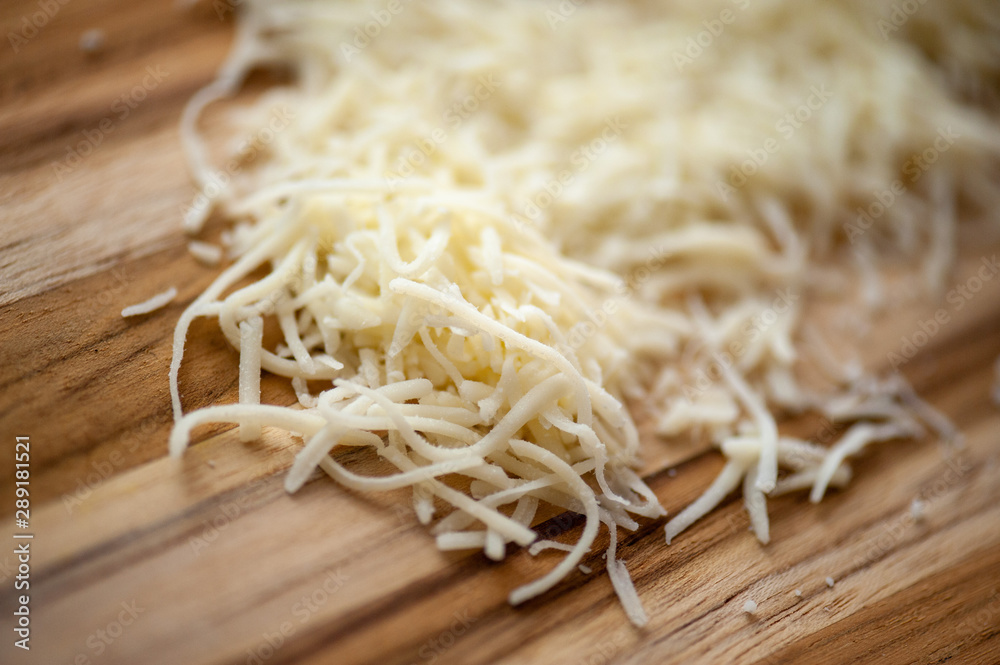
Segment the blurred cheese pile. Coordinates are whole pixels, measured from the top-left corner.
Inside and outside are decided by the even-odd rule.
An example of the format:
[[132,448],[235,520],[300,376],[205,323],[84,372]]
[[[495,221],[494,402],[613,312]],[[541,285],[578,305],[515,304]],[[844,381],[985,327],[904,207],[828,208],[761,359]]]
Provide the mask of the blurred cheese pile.
[[[1000,19],[985,0],[937,3],[645,0],[313,2],[253,0],[241,6],[235,45],[216,82],[194,97],[184,117],[184,136],[200,193],[184,222],[193,235],[213,211],[232,222],[223,237],[229,265],[184,314],[177,327],[170,385],[176,418],[170,452],[181,455],[195,426],[211,422],[237,422],[244,440],[258,437],[263,426],[283,427],[304,439],[285,486],[295,492],[317,468],[355,490],[412,488],[413,508],[444,549],[482,548],[491,559],[503,559],[507,543],[532,544],[536,517],[568,509],[586,517],[577,543],[536,542],[568,553],[547,575],[511,592],[512,604],[537,596],[571,573],[590,550],[603,522],[612,534],[606,568],[631,621],[647,620],[616,546],[617,530],[665,513],[638,474],[640,438],[625,399],[652,412],[661,446],[692,434],[708,436],[727,458],[725,468],[701,498],[665,524],[668,541],[740,486],[756,535],[768,542],[767,496],[808,489],[814,502],[851,476],[846,460],[870,443],[949,428],[898,379],[877,381],[831,355],[803,308],[855,272],[863,277],[856,302],[874,312],[884,297],[876,268],[889,257],[916,265],[928,290],[943,286],[955,252],[957,218],[995,220],[1000,133],[986,110],[998,82]],[[213,316],[239,354],[239,402],[182,414],[177,376],[189,324]],[[242,143],[224,169],[215,165],[196,129],[205,106],[239,91],[248,73],[262,66],[289,69],[295,82],[270,90],[231,121],[257,138]],[[847,426],[829,446],[780,435],[773,413],[811,412]],[[263,370],[290,378],[300,404],[293,408],[259,404]],[[395,470],[387,476],[362,476],[337,461],[340,449],[361,447]]]

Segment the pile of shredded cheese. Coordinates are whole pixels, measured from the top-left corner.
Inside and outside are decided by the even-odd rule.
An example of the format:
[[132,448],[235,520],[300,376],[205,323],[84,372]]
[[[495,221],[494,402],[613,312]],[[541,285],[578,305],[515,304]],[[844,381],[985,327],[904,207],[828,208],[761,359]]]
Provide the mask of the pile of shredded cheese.
[[[611,536],[606,569],[632,622],[647,620],[624,564],[616,558],[617,530],[665,513],[636,472],[640,443],[626,397],[653,405],[660,435],[707,434],[727,458],[726,466],[704,495],[666,523],[667,542],[740,487],[757,538],[768,543],[767,496],[807,489],[813,502],[851,478],[847,460],[872,442],[916,436],[926,427],[951,435],[948,424],[898,380],[874,381],[832,355],[816,331],[802,325],[804,305],[838,277],[836,264],[815,265],[847,246],[864,279],[863,302],[874,309],[884,301],[874,256],[922,257],[927,284],[940,288],[953,261],[957,205],[970,217],[996,209],[1000,134],[956,72],[973,72],[980,90],[997,78],[980,3],[964,0],[952,15],[916,16],[889,34],[880,22],[891,4],[829,1],[802,7],[787,1],[537,3],[526,0],[373,4],[342,2],[253,0],[245,5],[233,50],[215,82],[193,98],[184,116],[184,137],[200,193],[184,220],[193,235],[214,210],[235,222],[223,239],[231,263],[182,316],[176,331],[170,383],[176,419],[170,452],[181,455],[195,426],[211,422],[236,422],[245,441],[257,437],[264,426],[281,427],[304,438],[285,486],[295,492],[317,468],[356,491],[412,487],[414,509],[444,549],[482,548],[493,560],[504,557],[507,542],[530,545],[540,503],[583,514],[587,521],[575,545],[543,540],[531,549],[558,548],[569,552],[547,575],[512,592],[516,604],[550,589],[579,565],[604,522]],[[215,317],[239,354],[239,402],[182,414],[178,374],[189,324],[202,316]],[[204,107],[237,92],[251,69],[272,64],[293,69],[295,85],[271,90],[234,121],[256,133],[255,162],[220,176],[196,130]],[[780,435],[773,411],[815,411],[835,422],[853,423],[829,446]],[[362,477],[337,461],[338,447],[367,447],[398,471],[392,476]],[[260,404],[260,373],[289,376],[300,401],[295,409]],[[222,250],[195,240],[191,249],[204,263],[219,261]],[[950,24],[974,42],[962,49],[940,38]],[[803,363],[826,377],[822,389],[801,382]]]

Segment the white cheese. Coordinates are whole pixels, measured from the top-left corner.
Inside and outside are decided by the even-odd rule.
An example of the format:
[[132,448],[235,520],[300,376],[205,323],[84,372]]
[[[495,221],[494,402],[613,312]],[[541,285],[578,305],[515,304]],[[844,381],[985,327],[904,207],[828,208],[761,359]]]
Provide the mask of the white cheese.
[[155,311],[164,307],[174,300],[178,293],[176,287],[170,287],[169,289],[154,296],[143,302],[124,308],[121,312],[121,317],[130,317],[143,315]]
[[[940,287],[953,256],[956,199],[994,210],[997,190],[988,175],[1000,149],[1000,132],[979,112],[954,100],[935,70],[906,40],[948,50],[925,31],[961,17],[910,18],[911,27],[888,41],[872,31],[878,12],[860,2],[821,2],[804,14],[794,2],[736,3],[725,35],[693,55],[687,49],[711,13],[697,0],[585,3],[556,18],[530,0],[408,3],[361,46],[355,30],[372,19],[360,3],[244,2],[233,50],[214,83],[195,95],[182,117],[182,136],[200,196],[184,215],[185,228],[194,234],[214,209],[238,223],[222,236],[231,263],[179,319],[169,382],[176,424],[170,452],[181,455],[196,424],[238,422],[242,438],[276,425],[306,438],[285,483],[296,491],[318,467],[348,488],[411,488],[419,521],[430,524],[439,506],[451,507],[431,528],[441,549],[476,547],[498,560],[509,542],[528,546],[536,537],[530,527],[540,503],[584,514],[586,521],[576,544],[537,543],[567,551],[551,573],[510,593],[515,604],[548,590],[580,564],[603,522],[611,532],[607,570],[631,621],[647,621],[625,565],[614,557],[618,527],[635,529],[638,518],[664,515],[658,499],[638,476],[639,437],[625,398],[647,400],[658,412],[661,435],[707,433],[727,458],[720,475],[701,496],[666,524],[667,543],[740,487],[757,539],[769,541],[766,496],[810,488],[813,501],[851,478],[847,459],[873,442],[917,433],[911,411],[940,433],[948,424],[900,387],[867,384],[853,365],[816,351],[832,385],[819,395],[799,385],[799,330],[805,303],[836,269],[822,272],[815,263],[849,240],[861,269],[863,307],[878,308],[887,298],[874,261],[884,247],[920,259],[930,286]],[[240,351],[240,403],[183,414],[178,379],[188,328],[202,316],[217,318],[228,341]],[[235,92],[254,66],[275,62],[292,67],[296,83],[267,93],[235,123],[249,131],[234,155],[252,164],[221,179],[196,129],[204,107]],[[853,425],[828,448],[781,437],[772,410],[813,410]],[[934,173],[915,182],[875,216],[873,199],[898,178],[906,160],[953,135],[961,137],[936,153]],[[334,459],[339,446],[367,446],[396,470],[386,477],[361,477]],[[258,404],[260,371],[291,378],[301,409]],[[189,249],[204,263],[220,261],[221,250],[193,240]],[[955,53],[986,70],[988,49],[969,46]],[[264,347],[263,321],[281,340]],[[455,473],[469,483],[466,493],[448,483]]]

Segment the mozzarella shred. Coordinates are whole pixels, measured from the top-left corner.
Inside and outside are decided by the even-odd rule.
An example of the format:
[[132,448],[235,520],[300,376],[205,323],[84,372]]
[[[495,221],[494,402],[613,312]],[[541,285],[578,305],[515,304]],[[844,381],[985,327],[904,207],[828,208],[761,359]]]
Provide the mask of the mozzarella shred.
[[[244,404],[260,404],[261,353],[263,342],[263,319],[259,316],[254,316],[239,323],[240,339],[239,350],[240,354],[239,377],[239,403]],[[260,437],[261,429],[259,425],[251,424],[240,424],[240,438],[244,441],[251,441]]]
[[200,241],[193,240],[188,243],[188,249],[191,254],[202,263],[207,266],[217,266],[221,261],[223,257],[223,249],[218,245]]
[[147,314],[162,308],[166,306],[176,298],[178,292],[175,287],[170,287],[169,289],[156,295],[141,303],[125,307],[121,312],[121,316],[125,318]]
[[[954,255],[956,203],[983,216],[1000,207],[997,184],[988,176],[1000,161],[1000,132],[983,110],[960,98],[923,49],[989,75],[991,62],[979,41],[952,53],[936,33],[947,20],[985,44],[991,34],[965,25],[977,12],[944,17],[925,7],[891,40],[872,31],[888,2],[821,1],[804,13],[792,2],[593,0],[563,16],[528,0],[411,3],[361,46],[354,41],[371,17],[362,3],[251,0],[241,4],[235,44],[216,81],[193,97],[182,118],[182,136],[199,193],[183,220],[192,235],[214,211],[232,222],[217,247],[193,239],[188,248],[204,264],[232,261],[181,316],[174,333],[169,389],[175,418],[169,452],[182,455],[196,426],[233,422],[245,441],[274,426],[303,439],[284,486],[293,493],[320,472],[356,492],[410,489],[414,511],[442,550],[477,549],[500,561],[510,543],[562,557],[549,572],[509,593],[515,606],[546,592],[583,566],[602,525],[610,532],[605,568],[630,621],[639,627],[649,621],[624,562],[616,558],[617,532],[666,515],[658,497],[635,471],[641,466],[639,430],[625,401],[649,404],[659,437],[705,435],[726,458],[715,482],[664,526],[667,544],[740,488],[753,531],[762,544],[770,540],[767,498],[807,490],[814,501],[851,480],[850,459],[873,443],[932,431],[954,433],[950,424],[898,382],[877,382],[822,348],[808,355],[799,340],[807,304],[852,271],[834,261],[848,245],[864,279],[854,300],[873,311],[892,300],[877,271],[886,248],[913,261],[931,288],[941,288]],[[200,317],[213,318],[239,354],[239,403],[183,412],[178,378],[189,328]],[[294,83],[267,91],[232,118],[250,137],[233,156],[248,164],[220,183],[197,123],[207,105],[236,93],[251,69],[274,64],[292,70]],[[914,179],[873,225],[857,215],[871,205],[873,190],[909,175],[907,159],[943,142],[931,177]],[[833,433],[820,444],[780,435],[777,411],[813,412],[830,419]],[[539,539],[533,528],[544,508],[579,513],[585,521],[575,543]],[[697,59],[684,54],[690,39],[723,9],[739,16]],[[289,379],[299,404],[286,408],[259,403],[262,371]],[[388,471],[365,476],[348,467],[345,451],[370,452]],[[819,389],[801,379],[812,359],[827,380]]]

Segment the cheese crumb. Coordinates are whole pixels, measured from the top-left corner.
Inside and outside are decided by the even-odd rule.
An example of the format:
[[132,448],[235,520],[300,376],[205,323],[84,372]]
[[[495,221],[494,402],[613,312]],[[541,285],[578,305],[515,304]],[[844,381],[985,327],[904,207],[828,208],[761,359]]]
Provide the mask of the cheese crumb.
[[91,29],[82,33],[79,40],[79,46],[80,50],[87,54],[94,54],[101,50],[105,44],[105,34],[103,30],[99,29]]
[[992,390],[992,401],[998,406],[1000,406],[1000,357],[998,357],[995,363],[995,375],[994,384]]
[[831,588],[834,587],[835,582],[833,578],[829,576],[825,578],[826,585]]
[[756,612],[758,608],[757,603],[752,600],[748,600],[744,603],[743,610],[745,613],[752,614]]

